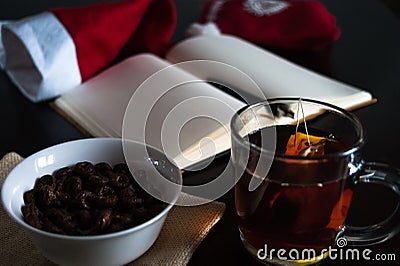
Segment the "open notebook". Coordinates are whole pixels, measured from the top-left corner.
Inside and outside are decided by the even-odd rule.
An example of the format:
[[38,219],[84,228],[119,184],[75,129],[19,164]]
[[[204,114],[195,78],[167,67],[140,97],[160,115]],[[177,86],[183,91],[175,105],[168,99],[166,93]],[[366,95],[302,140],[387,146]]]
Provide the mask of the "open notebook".
[[[142,140],[165,151],[182,170],[230,148],[229,122],[234,112],[246,105],[245,101],[236,98],[204,81],[214,81],[235,89],[237,93],[243,92],[257,99],[280,97],[298,96],[323,100],[349,110],[372,103],[374,99],[368,92],[325,77],[303,68],[238,38],[225,35],[205,35],[187,39],[174,46],[163,59],[151,54],[140,54],[131,57],[106,70],[72,90],[64,94],[53,103],[55,107],[81,128],[94,137],[122,137],[131,139]],[[195,64],[183,63],[192,60],[203,60]],[[209,59],[220,63],[209,64]],[[180,63],[175,66],[170,65]]]

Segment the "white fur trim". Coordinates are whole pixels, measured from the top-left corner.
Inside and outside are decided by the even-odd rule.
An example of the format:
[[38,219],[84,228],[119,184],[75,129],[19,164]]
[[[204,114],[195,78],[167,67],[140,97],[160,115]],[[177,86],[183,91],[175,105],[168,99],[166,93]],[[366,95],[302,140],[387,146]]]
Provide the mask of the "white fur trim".
[[73,88],[81,83],[81,77],[78,64],[75,47],[73,40],[65,28],[57,18],[51,12],[44,12],[37,15],[25,18],[18,21],[3,24],[1,30],[2,32],[1,37],[3,45],[3,57],[4,68],[9,76],[22,93],[32,101],[37,102],[53,98]]
[[220,31],[218,27],[215,23],[211,22],[207,22],[209,23],[203,24],[195,23],[191,24],[187,31],[187,35],[191,37],[197,36],[200,35],[219,35],[220,33]]

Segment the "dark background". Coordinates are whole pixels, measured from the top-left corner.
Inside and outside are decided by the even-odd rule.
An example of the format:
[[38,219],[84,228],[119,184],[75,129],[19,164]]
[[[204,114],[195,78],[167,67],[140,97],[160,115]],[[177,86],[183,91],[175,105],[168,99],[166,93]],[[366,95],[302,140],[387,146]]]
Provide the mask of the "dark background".
[[382,0],[383,2],[388,8],[392,10],[395,15],[400,16],[400,1],[396,0]]

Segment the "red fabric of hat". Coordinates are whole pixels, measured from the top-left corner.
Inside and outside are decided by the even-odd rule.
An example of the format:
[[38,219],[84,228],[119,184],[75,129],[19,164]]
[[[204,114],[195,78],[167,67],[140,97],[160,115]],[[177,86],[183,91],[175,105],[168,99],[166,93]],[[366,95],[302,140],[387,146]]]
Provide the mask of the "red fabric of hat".
[[214,22],[222,33],[238,36],[249,41],[262,46],[295,50],[320,50],[339,38],[340,34],[340,30],[336,25],[335,18],[319,1],[277,1],[255,0],[232,0],[228,1],[210,0],[205,6],[202,16],[201,22]]
[[60,8],[50,10],[61,22],[72,37],[75,44],[79,67],[83,81],[89,78],[99,71],[114,61],[117,57],[122,58],[140,52],[149,52],[161,55],[164,53],[171,38],[176,24],[176,15],[173,0],[130,0],[123,2],[115,2],[101,3],[85,7],[67,8]]
[[73,88],[115,63],[131,55],[143,52],[148,52],[163,56],[169,46],[176,24],[176,12],[173,0],[126,0],[124,1],[99,3],[87,6],[71,8],[56,8],[14,21],[9,21],[1,23],[0,67],[4,68],[11,79],[24,95],[34,102],[46,100],[56,97]]

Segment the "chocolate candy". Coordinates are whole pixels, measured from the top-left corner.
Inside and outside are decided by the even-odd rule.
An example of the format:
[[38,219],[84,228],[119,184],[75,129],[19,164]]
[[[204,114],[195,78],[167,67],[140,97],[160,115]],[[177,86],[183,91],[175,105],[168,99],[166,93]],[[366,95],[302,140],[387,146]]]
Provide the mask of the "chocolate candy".
[[45,175],[37,179],[33,189],[26,191],[23,196],[25,205],[21,208],[24,221],[36,228],[50,232],[69,235],[95,235],[116,232],[138,225],[150,219],[159,213],[165,208],[166,204],[153,197],[143,190],[135,181],[129,170],[128,166],[124,163],[117,164],[113,167],[106,162],[102,162],[95,165],[85,161],[56,170],[52,175]]

